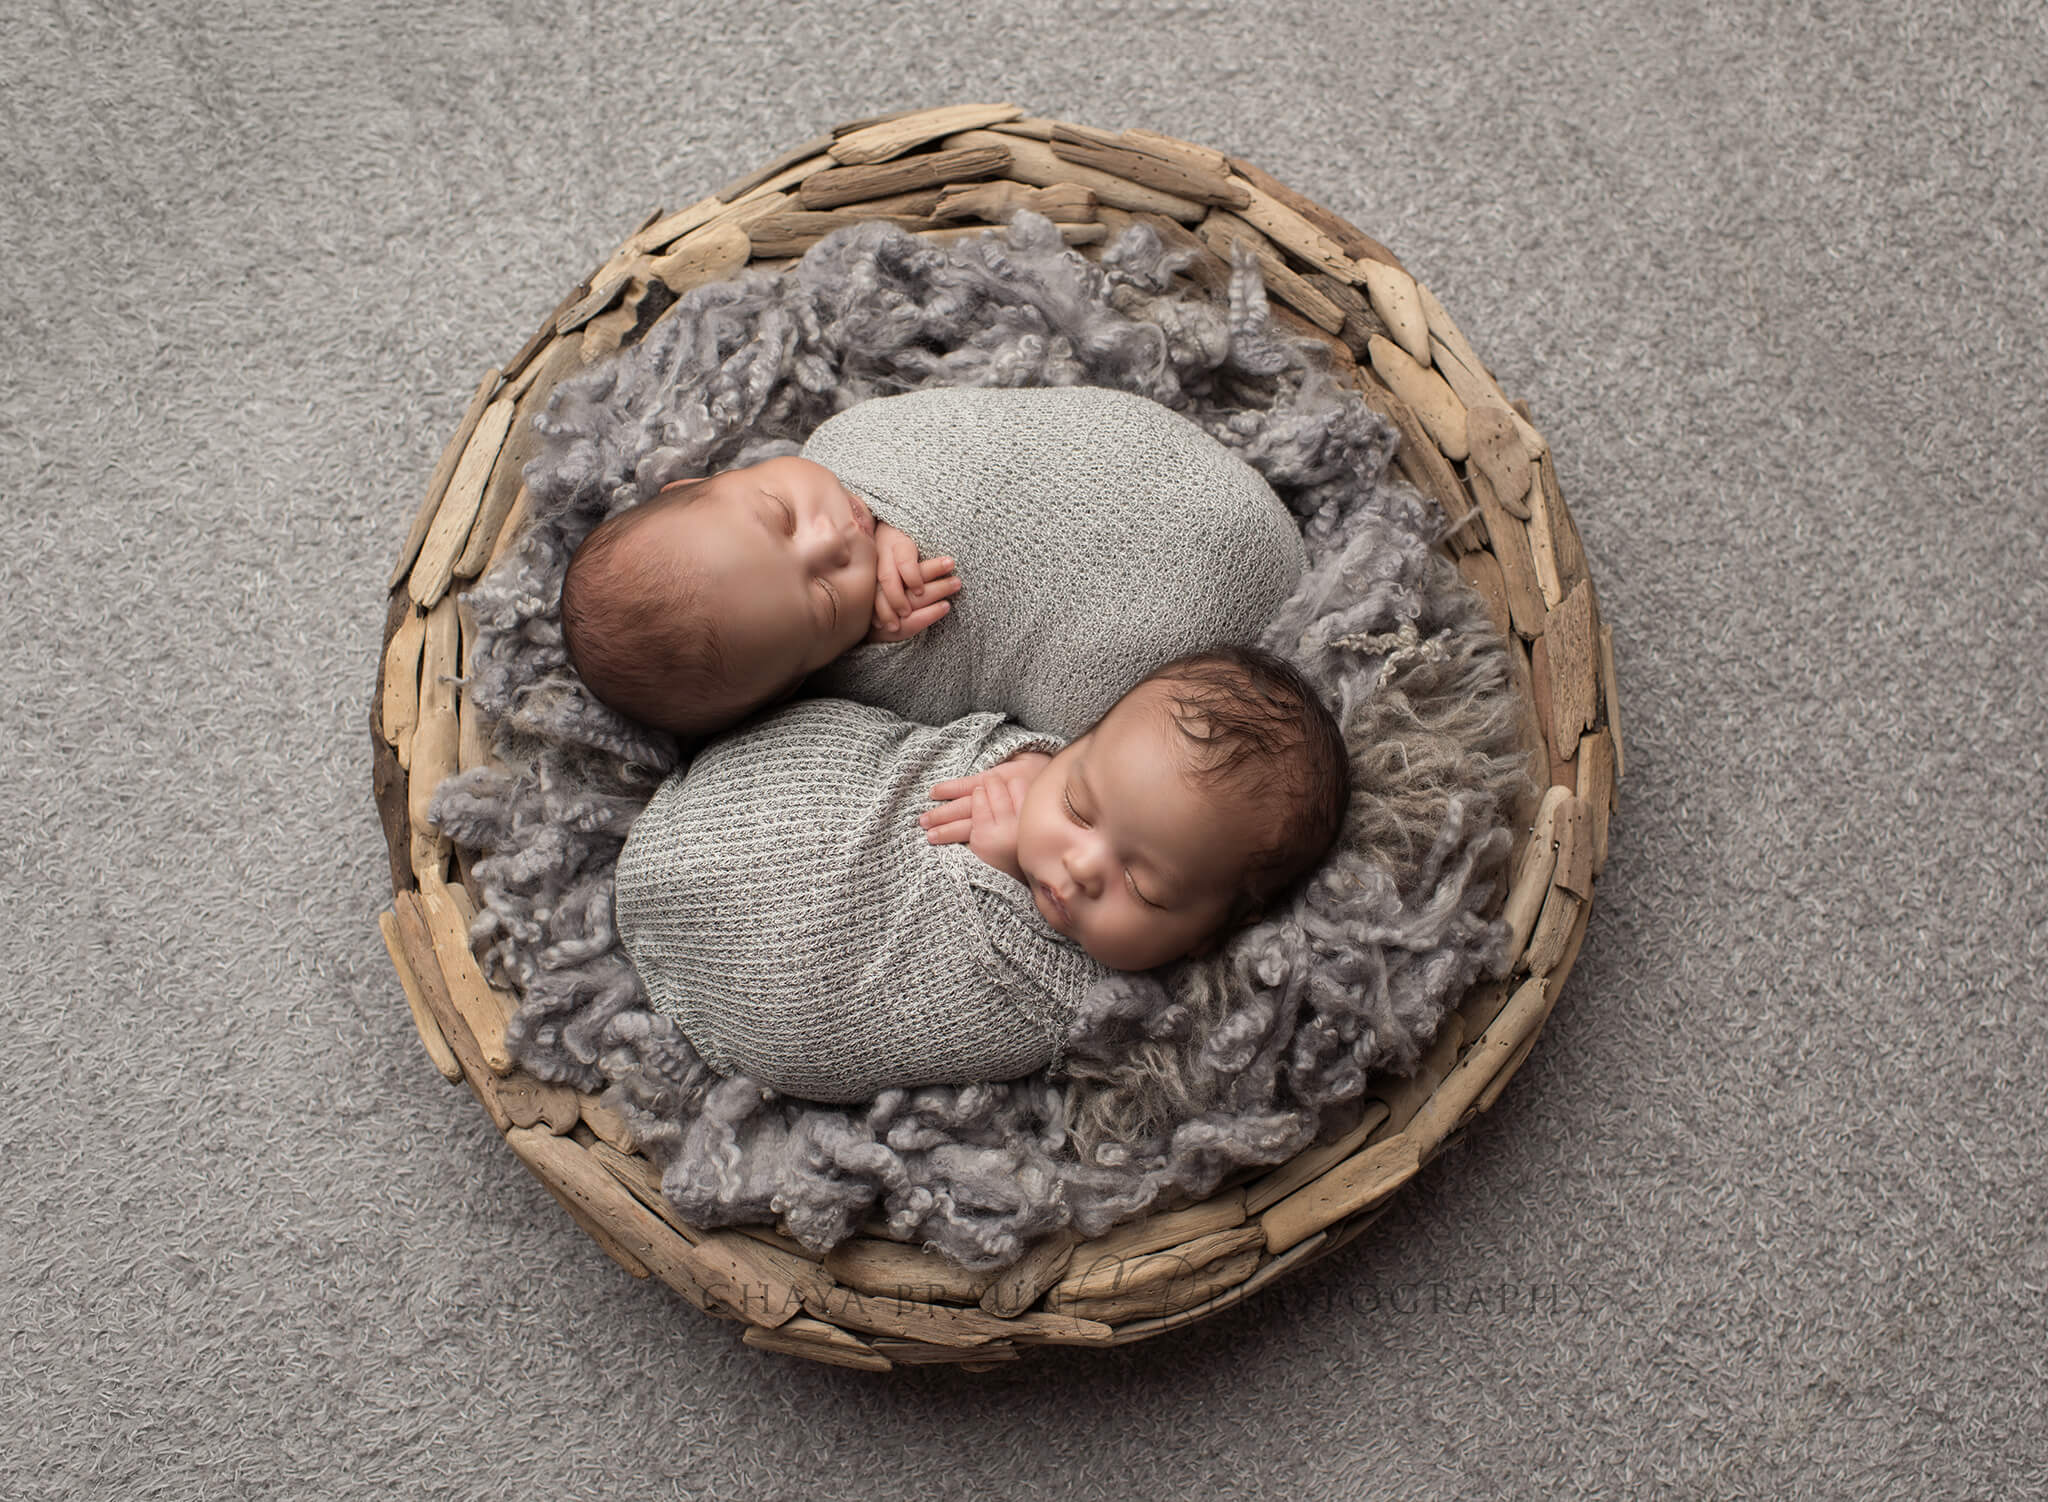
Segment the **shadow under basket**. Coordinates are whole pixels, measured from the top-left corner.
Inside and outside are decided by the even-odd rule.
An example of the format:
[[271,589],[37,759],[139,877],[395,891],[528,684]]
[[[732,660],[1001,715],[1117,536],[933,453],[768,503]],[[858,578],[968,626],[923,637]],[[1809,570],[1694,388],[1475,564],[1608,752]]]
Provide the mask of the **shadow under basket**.
[[[944,1363],[989,1370],[1038,1345],[1110,1346],[1142,1340],[1216,1314],[1360,1235],[1413,1175],[1494,1101],[1529,1054],[1581,947],[1623,764],[1611,642],[1547,446],[1522,405],[1508,399],[1438,301],[1378,242],[1243,160],[1141,129],[1114,133],[1032,117],[1010,105],[959,105],[838,126],[679,212],[654,215],[568,296],[520,351],[485,375],[438,464],[393,573],[380,680],[371,711],[374,790],[389,848],[394,897],[379,922],[428,1055],[447,1081],[466,1081],[518,1157],[609,1255],[636,1277],[657,1277],[709,1315],[739,1322],[745,1344],[848,1367]],[[979,233],[1022,207],[1046,215],[1085,256],[1137,221],[1196,253],[1185,277],[1202,296],[1222,295],[1233,241],[1258,255],[1276,320],[1329,346],[1336,373],[1400,430],[1397,467],[1453,524],[1442,546],[1485,600],[1519,679],[1532,762],[1548,783],[1531,821],[1517,830],[1505,908],[1515,958],[1509,978],[1472,987],[1410,1077],[1373,1076],[1355,1127],[1279,1166],[1237,1174],[1201,1202],[1177,1201],[1092,1241],[1054,1238],[1002,1273],[976,1273],[887,1236],[876,1221],[822,1258],[767,1226],[708,1230],[689,1225],[660,1194],[659,1171],[599,1099],[513,1069],[504,1038],[516,1001],[486,981],[464,934],[475,911],[469,856],[427,825],[427,804],[441,779],[490,759],[482,716],[448,680],[466,667],[470,633],[462,597],[523,528],[531,418],[560,379],[640,337],[688,289],[750,266],[783,268],[836,227],[877,217],[934,240]]]

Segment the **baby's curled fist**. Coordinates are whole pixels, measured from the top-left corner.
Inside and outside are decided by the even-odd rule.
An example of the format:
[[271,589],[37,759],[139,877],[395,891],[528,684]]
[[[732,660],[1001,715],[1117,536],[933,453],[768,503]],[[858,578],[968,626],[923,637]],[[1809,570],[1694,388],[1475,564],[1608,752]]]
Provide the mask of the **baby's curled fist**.
[[950,598],[962,588],[951,556],[920,559],[916,543],[899,529],[878,521],[874,533],[877,575],[871,629],[863,643],[884,643],[906,640],[935,623],[950,610]]

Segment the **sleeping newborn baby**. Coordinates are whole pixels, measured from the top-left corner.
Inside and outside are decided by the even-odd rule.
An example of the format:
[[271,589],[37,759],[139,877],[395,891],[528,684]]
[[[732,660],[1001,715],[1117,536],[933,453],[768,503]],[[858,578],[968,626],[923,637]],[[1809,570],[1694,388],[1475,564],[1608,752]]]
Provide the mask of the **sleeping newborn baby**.
[[1305,562],[1296,522],[1258,472],[1189,420],[1148,398],[1098,387],[936,389],[863,401],[818,426],[801,454],[682,483],[599,524],[572,558],[561,595],[564,640],[579,674],[596,697],[631,717],[683,735],[710,734],[798,691],[856,699],[926,725],[944,725],[973,711],[995,711],[1044,732],[1070,737],[1100,717],[1124,688],[1157,663],[1212,644],[1251,644],[1298,582]]
[[1336,725],[1311,688],[1282,660],[1253,649],[1230,648],[1185,656],[1153,671],[1066,745],[986,712],[927,727],[878,708],[835,699],[799,700],[715,741],[663,785],[634,825],[616,866],[619,935],[657,1010],[675,1019],[710,1067],[820,1102],[866,1101],[885,1087],[1009,1079],[1057,1062],[1081,992],[1108,970],[1147,970],[1211,946],[1316,866],[1339,831],[1348,794],[1348,760]]

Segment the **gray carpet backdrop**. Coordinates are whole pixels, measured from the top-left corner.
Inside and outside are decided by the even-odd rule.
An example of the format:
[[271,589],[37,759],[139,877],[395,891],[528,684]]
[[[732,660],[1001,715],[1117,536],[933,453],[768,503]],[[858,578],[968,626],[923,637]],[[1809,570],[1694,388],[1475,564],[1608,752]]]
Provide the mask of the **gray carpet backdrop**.
[[[9,1103],[0,1116],[0,1497],[677,1497],[2022,1496],[2046,1487],[2043,965],[2048,965],[2042,404],[2048,45],[2039,4],[1317,4],[699,5],[12,0],[0,30],[0,486],[5,498],[6,921],[0,932]],[[678,206],[841,119],[984,98],[1111,129],[1140,124],[1241,153],[1383,238],[1438,293],[1550,438],[1615,631],[1628,748],[1621,812],[1583,956],[1537,1050],[1499,1104],[1357,1243],[1228,1315],[1116,1352],[1047,1351],[998,1373],[851,1373],[766,1354],[602,1257],[424,1057],[374,927],[388,875],[369,795],[367,721],[388,568],[435,459],[476,381],[655,205]]]

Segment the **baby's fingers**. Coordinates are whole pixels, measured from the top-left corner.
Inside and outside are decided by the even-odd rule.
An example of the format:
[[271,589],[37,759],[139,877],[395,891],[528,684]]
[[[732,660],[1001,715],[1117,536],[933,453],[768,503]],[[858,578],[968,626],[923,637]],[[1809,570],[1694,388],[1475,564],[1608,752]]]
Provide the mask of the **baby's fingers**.
[[921,603],[925,590],[924,575],[914,551],[896,560],[897,567],[893,570],[885,568],[884,572],[899,575],[898,592],[905,596],[907,602],[913,601]]
[[903,637],[914,636],[942,618],[951,608],[950,601],[942,600],[931,604],[918,607],[903,618],[900,629]]
[[947,780],[934,785],[929,791],[928,797],[936,803],[960,799],[969,796],[984,774],[977,773],[967,777]]
[[893,629],[902,615],[908,611],[910,603],[896,569],[885,562],[878,568],[875,607],[876,617],[888,628]]
[[924,581],[933,581],[953,573],[956,566],[955,559],[949,555],[921,560],[919,567]]
[[953,822],[928,829],[926,837],[929,845],[939,845],[971,842],[975,826],[971,817],[963,817]]
[[919,825],[929,830],[942,827],[952,823],[971,820],[972,812],[969,802],[965,797],[948,802],[943,806],[928,810],[918,816]]

